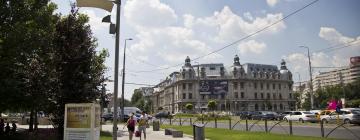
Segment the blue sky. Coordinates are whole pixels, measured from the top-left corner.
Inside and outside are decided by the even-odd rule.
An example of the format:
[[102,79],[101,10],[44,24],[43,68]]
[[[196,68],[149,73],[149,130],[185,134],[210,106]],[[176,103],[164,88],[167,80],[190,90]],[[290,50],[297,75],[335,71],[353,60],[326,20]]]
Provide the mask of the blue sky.
[[[120,47],[123,48],[125,38],[131,38],[135,39],[127,42],[127,70],[126,81],[131,83],[156,84],[173,71],[179,71],[180,66],[150,73],[138,72],[157,69],[175,65],[184,62],[185,57],[195,58],[209,53],[223,47],[280,19],[311,2],[311,0],[212,0],[122,0]],[[279,66],[281,59],[285,59],[290,70],[294,73],[299,72],[303,81],[309,79],[306,50],[297,46],[304,45],[310,47],[313,66],[347,66],[351,56],[360,56],[360,0],[321,0],[263,32],[255,36],[242,41],[219,52],[196,61],[200,63],[223,63],[227,66],[231,66],[235,54],[239,54],[241,63],[252,63],[271,64]],[[99,49],[106,48],[111,53],[105,64],[109,67],[106,75],[113,79],[114,56],[114,45],[115,37],[108,34],[108,24],[101,22],[102,17],[111,14],[115,22],[115,6],[111,13],[100,9],[82,7],[79,12],[88,14],[90,18],[90,25],[96,38],[98,38]],[[76,0],[51,0],[58,5],[57,13],[67,14],[70,10],[70,3]],[[340,44],[344,44],[355,40],[349,47],[328,52],[316,51]],[[134,89],[140,87],[133,85],[125,85],[125,97],[129,99]],[[108,90],[112,93],[112,83],[108,83]],[[324,69],[314,69],[314,73],[327,70]],[[298,81],[297,75],[294,81]]]

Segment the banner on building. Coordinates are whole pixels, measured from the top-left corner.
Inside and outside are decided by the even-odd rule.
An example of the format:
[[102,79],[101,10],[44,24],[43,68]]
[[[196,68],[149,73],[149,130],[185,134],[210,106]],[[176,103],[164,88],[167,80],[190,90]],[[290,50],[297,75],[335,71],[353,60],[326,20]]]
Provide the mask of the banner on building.
[[226,80],[201,80],[200,82],[200,86],[199,93],[202,94],[216,94],[214,95],[226,94],[228,91],[228,81]]

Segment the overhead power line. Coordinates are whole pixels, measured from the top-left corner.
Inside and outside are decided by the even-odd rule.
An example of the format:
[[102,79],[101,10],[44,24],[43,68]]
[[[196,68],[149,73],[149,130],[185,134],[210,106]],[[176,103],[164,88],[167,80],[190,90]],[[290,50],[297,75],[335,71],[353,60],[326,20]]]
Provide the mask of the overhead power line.
[[[239,39],[221,48],[211,52],[205,55],[197,57],[193,59],[192,60],[192,61],[200,59],[213,54],[220,51],[225,49],[236,44],[237,44],[242,41],[249,38],[254,36],[266,30],[275,25],[288,18],[297,13],[310,6],[319,1],[320,0],[314,0],[308,4],[296,10],[282,18],[264,27],[259,30],[254,32]],[[169,69],[171,68],[180,66],[184,64],[185,63],[180,63],[175,65],[163,68],[156,69],[145,71],[133,71],[136,72],[151,72],[163,70]]]
[[354,39],[354,40],[341,44],[337,44],[330,47],[314,51],[315,52],[329,52],[340,49],[344,48],[349,47],[352,45],[353,45],[353,43],[360,41],[360,40]]

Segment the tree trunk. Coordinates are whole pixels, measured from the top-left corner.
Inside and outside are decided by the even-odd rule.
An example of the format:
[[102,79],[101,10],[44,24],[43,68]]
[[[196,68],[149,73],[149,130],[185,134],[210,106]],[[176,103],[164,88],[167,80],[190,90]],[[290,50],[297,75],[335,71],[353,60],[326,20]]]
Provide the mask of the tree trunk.
[[29,124],[29,132],[32,132],[34,128],[33,127],[34,114],[34,110],[31,110]]
[[36,110],[34,116],[35,114],[35,121],[34,119],[35,125],[34,130],[38,130],[38,112]]

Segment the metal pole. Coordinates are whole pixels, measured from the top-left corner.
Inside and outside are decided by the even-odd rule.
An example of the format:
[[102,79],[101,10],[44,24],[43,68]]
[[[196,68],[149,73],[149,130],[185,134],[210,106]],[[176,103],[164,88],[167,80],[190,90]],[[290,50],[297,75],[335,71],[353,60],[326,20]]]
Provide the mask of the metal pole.
[[121,0],[117,0],[116,5],[117,3],[116,21],[116,31],[115,48],[115,63],[114,80],[114,95],[113,99],[114,105],[113,122],[113,140],[117,140],[117,125],[118,103],[117,99],[118,95],[118,76],[119,58],[119,47],[120,29],[120,16]]
[[311,105],[311,109],[314,109],[313,102],[314,104],[313,96],[313,92],[312,77],[312,70],[311,63],[310,54],[309,47],[305,46],[299,46],[305,48],[306,48],[308,53],[308,58],[309,68],[310,82],[310,87],[309,85],[310,89],[310,97]]
[[195,62],[198,64],[197,69],[197,79],[198,85],[197,83],[198,87],[198,94],[197,103],[198,111],[201,112],[200,97],[200,82],[199,67],[200,66],[199,62]]
[[[299,81],[299,92],[300,96],[299,94],[300,98],[300,102],[301,102],[302,96],[301,83],[301,79],[300,74],[301,73],[297,72]],[[298,108],[302,108],[300,103],[300,107],[295,108],[298,110],[300,109]],[[296,105],[297,107],[297,104]]]
[[122,77],[122,88],[121,103],[121,121],[124,121],[124,104],[125,102],[124,97],[124,93],[125,77],[125,70],[126,54],[126,41],[128,40],[132,40],[132,38],[127,38],[129,39],[125,39],[124,49],[123,52],[124,50],[123,55],[123,62]]

